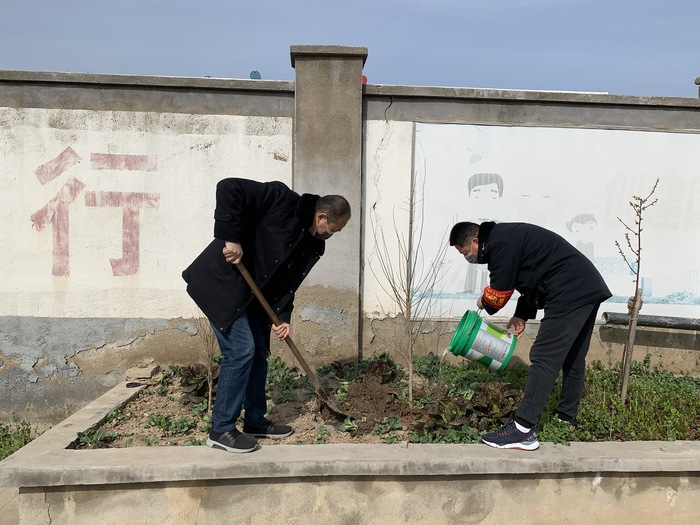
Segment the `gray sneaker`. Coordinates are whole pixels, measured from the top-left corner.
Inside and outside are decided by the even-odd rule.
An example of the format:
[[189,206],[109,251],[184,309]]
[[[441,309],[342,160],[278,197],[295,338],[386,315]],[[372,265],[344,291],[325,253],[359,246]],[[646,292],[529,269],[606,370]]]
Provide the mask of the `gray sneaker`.
[[244,425],[243,430],[244,435],[263,438],[282,438],[290,436],[293,432],[293,428],[288,425],[278,425],[268,421],[267,424],[259,427],[255,427]]
[[243,434],[236,429],[232,429],[234,430],[222,433],[211,431],[205,444],[211,448],[223,450],[234,453],[245,453],[254,451],[258,446],[257,441]]

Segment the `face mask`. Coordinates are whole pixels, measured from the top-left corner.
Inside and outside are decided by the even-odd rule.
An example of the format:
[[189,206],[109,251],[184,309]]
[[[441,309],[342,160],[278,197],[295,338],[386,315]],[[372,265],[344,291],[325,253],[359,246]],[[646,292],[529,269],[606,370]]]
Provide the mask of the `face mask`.
[[328,239],[332,236],[334,232],[329,231],[323,232],[325,233],[320,233],[317,231],[312,235],[316,238],[322,240],[326,240]]
[[473,264],[477,263],[477,256],[471,253],[467,254],[463,254],[466,261]]

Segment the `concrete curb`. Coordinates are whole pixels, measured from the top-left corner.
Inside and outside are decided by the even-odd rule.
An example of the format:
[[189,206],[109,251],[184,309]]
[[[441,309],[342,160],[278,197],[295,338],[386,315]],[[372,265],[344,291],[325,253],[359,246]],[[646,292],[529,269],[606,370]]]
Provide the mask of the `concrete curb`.
[[700,473],[700,443],[694,441],[573,443],[569,446],[545,443],[535,452],[495,449],[482,445],[435,445],[431,444],[389,445],[264,445],[256,452],[238,455],[203,447],[135,447],[120,449],[75,450],[66,448],[77,435],[102,421],[110,410],[125,404],[142,389],[138,381],[120,384],[0,463],[0,487],[38,487],[80,485],[104,485],[179,481],[240,479],[381,476],[532,475],[591,473]]

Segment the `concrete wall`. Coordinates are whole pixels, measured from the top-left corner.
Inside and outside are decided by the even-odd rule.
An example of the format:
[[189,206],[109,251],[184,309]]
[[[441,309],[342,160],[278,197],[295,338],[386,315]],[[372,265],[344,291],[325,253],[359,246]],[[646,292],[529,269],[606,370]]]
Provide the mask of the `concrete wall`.
[[[383,225],[389,254],[396,254],[399,239],[408,240],[413,166],[413,133],[415,122],[428,122],[700,132],[700,100],[668,99],[581,94],[393,86],[362,86],[361,73],[368,50],[333,46],[293,46],[290,52],[297,82],[169,78],[0,71],[0,216],[2,220],[0,269],[5,277],[0,282],[0,417],[18,416],[54,424],[123,379],[126,369],[149,357],[163,364],[201,360],[201,345],[192,318],[201,315],[186,294],[179,274],[211,238],[215,183],[223,177],[238,176],[262,180],[282,180],[300,191],[344,194],[354,209],[349,227],[330,241],[326,254],[298,294],[292,334],[312,364],[399,349],[400,320],[377,267],[376,224]],[[646,338],[648,348],[681,370],[699,371],[697,335],[664,334]],[[455,326],[455,319],[434,319],[421,329],[420,351],[443,351]],[[597,331],[590,357],[614,364],[621,352],[619,333]],[[532,323],[517,352],[523,360],[538,323]],[[282,344],[276,343],[273,350],[293,359]]]
[[[585,93],[526,92],[519,91],[392,86],[367,86],[365,92],[365,135],[364,148],[365,204],[364,236],[365,266],[362,297],[365,315],[364,349],[367,354],[387,350],[397,351],[405,346],[400,320],[400,310],[387,292],[390,288],[381,266],[382,252],[393,270],[406,264],[399,245],[408,246],[410,229],[420,227],[410,222],[420,210],[420,202],[414,205],[414,214],[409,213],[414,171],[415,146],[413,140],[416,123],[468,124],[490,126],[523,126],[540,128],[622,130],[641,132],[685,133],[700,140],[700,101],[693,99],[648,98]],[[675,372],[700,373],[700,338],[696,332],[646,329],[642,327],[638,333],[634,357],[639,360],[649,353],[653,364],[662,363]],[[601,321],[595,329],[588,361],[598,360],[610,367],[620,362],[627,329],[620,327],[605,327]],[[429,318],[421,328],[417,351],[441,353],[448,345],[456,324],[455,319]],[[666,207],[688,209],[686,204],[696,201],[699,194],[693,177],[692,184],[678,189],[666,203]],[[529,364],[527,353],[539,326],[539,321],[531,321],[517,346],[515,358]],[[700,243],[700,231],[697,220],[682,222],[684,244]],[[671,305],[665,315],[697,317],[698,303],[691,306]],[[600,310],[626,311],[624,304],[606,304]],[[680,271],[672,257],[665,257],[671,273]],[[624,194],[620,208],[621,216],[633,194]],[[663,252],[654,249],[664,237],[662,233],[655,241],[647,241],[657,255]],[[652,314],[659,305],[645,305],[644,313]],[[466,192],[463,186],[454,184],[454,192]],[[494,317],[495,322],[504,323],[508,317]],[[662,172],[659,177],[669,179],[674,174]],[[646,227],[647,240],[654,228]],[[630,290],[634,291],[632,279],[628,278]],[[472,299],[465,308],[474,308]],[[651,189],[645,186],[635,194]],[[658,155],[663,157],[664,151],[659,148]]]
[[166,363],[200,360],[195,327],[187,319],[201,315],[186,293],[180,273],[212,238],[215,183],[225,176],[292,182],[293,84],[285,82],[143,78],[108,76],[4,72],[0,77],[0,147],[1,151],[0,208],[3,223],[0,265],[5,276],[0,287],[0,381],[4,414],[56,422],[121,380],[125,369],[147,357]]
[[367,55],[367,48],[331,46],[291,46],[291,60],[296,73],[295,90],[294,144],[294,186],[297,191],[321,194],[339,194],[345,196],[351,205],[352,217],[347,226],[326,244],[328,255],[321,259],[305,282],[297,297],[296,326],[294,340],[307,351],[314,362],[323,362],[330,355],[343,358],[357,357],[361,314],[360,310],[362,195],[362,99],[361,86],[362,68]]

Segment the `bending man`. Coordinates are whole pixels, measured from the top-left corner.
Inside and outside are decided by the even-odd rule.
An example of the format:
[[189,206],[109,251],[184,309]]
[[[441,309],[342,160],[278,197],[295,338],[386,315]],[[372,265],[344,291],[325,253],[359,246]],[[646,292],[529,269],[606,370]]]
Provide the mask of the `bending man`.
[[[267,404],[265,392],[271,328],[281,341],[288,336],[295,292],[313,266],[324,253],[326,240],[344,228],[350,218],[350,206],[346,199],[337,195],[320,196],[309,194],[299,195],[280,182],[262,183],[250,180],[231,178],[220,181],[217,186],[214,232],[215,238],[183,273],[188,293],[210,321],[223,355],[212,416],[212,426],[206,445],[231,452],[250,452],[257,448],[256,437],[282,438],[294,432],[291,426],[275,424],[265,418]],[[280,321],[280,325],[274,327],[235,265],[243,261]],[[235,427],[244,406],[243,433]]]
[[477,307],[492,315],[502,309],[516,289],[520,293],[514,314],[507,325],[517,336],[523,333],[527,319],[535,319],[538,309],[545,309],[538,333],[530,351],[530,365],[524,395],[518,406],[514,419],[495,432],[484,434],[481,441],[496,448],[538,449],[539,445],[535,431],[540,416],[553,389],[560,370],[563,374],[561,397],[556,411],[559,418],[573,425],[577,415],[585,378],[585,360],[600,303],[612,296],[602,277],[593,264],[564,238],[539,226],[523,223],[503,223],[485,222],[480,225],[462,221],[452,228],[449,241],[470,263],[487,264],[491,281],[477,301]]

